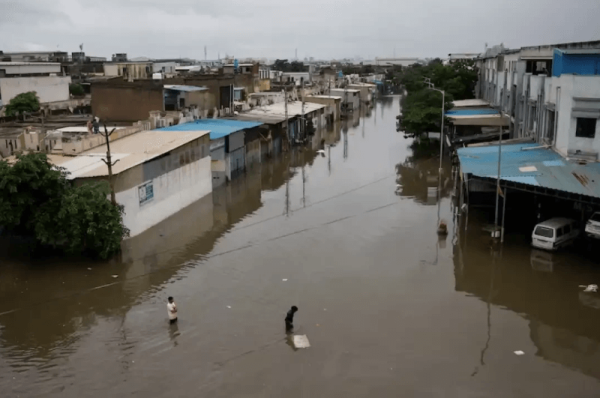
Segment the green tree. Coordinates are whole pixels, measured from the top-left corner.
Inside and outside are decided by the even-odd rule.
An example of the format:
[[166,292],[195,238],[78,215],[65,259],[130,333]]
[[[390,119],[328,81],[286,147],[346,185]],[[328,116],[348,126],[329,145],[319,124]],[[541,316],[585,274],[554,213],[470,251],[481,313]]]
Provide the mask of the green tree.
[[87,183],[67,191],[60,202],[60,206],[56,209],[56,203],[49,203],[44,210],[43,214],[38,215],[36,225],[36,237],[43,244],[64,248],[67,253],[81,253],[88,252],[105,259],[119,251],[122,238],[128,236],[129,232],[122,223],[122,218],[124,211],[123,206],[114,206],[107,198],[111,189],[106,181],[98,183]]
[[289,71],[290,67],[290,65],[287,59],[282,59],[284,60],[277,59],[274,63],[272,67],[273,71],[274,70],[285,72]]
[[55,168],[47,159],[45,154],[36,153],[20,156],[13,166],[9,165],[6,161],[0,161],[0,222],[5,228],[18,234],[29,235],[33,233],[36,219],[43,205],[57,198],[62,197],[68,188],[65,171],[59,168]]
[[[433,90],[424,89],[411,93],[402,100],[402,126],[404,131],[411,134],[419,134],[432,131],[439,131],[441,126],[442,108],[442,94]],[[451,109],[452,105],[452,98],[446,94],[445,103],[445,110]]]
[[109,188],[107,183],[85,184],[79,187],[73,187],[67,179],[68,173],[63,169],[53,166],[48,160],[45,154],[33,153],[20,156],[14,164],[10,165],[5,161],[0,161],[0,224],[13,234],[35,238],[39,244],[63,249],[68,252],[87,252],[99,257],[106,258],[118,251],[122,240],[129,232],[122,224],[123,207],[113,206],[108,198]]
[[26,92],[18,95],[11,99],[6,107],[5,111],[7,116],[17,116],[27,112],[34,112],[40,109],[39,97],[38,99],[36,92]]
[[71,94],[74,96],[83,96],[85,93],[82,85],[77,83],[73,83],[75,84],[70,84],[69,87],[70,94]]

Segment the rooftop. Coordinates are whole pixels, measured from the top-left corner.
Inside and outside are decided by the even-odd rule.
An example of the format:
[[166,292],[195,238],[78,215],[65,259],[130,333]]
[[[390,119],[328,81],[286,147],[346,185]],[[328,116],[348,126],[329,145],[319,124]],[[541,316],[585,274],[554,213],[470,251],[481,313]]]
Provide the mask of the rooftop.
[[[281,102],[261,107],[257,112],[264,112],[264,114],[279,115],[285,116],[286,110],[285,102]],[[289,117],[300,116],[302,115],[302,101],[294,101],[292,102],[288,102],[287,107],[287,113]],[[308,102],[305,102],[304,107],[304,114],[309,113],[326,107],[326,105]]]
[[[117,174],[169,152],[181,146],[199,138],[208,133],[208,131],[172,131],[168,132],[157,130],[140,132],[111,142],[111,154],[113,161],[120,160],[113,167],[113,174]],[[101,146],[84,152],[74,157],[48,154],[49,161],[58,166],[66,168],[71,173],[68,179],[95,177],[108,176],[108,168],[102,160],[106,155],[105,147]]]
[[331,88],[330,91],[334,91],[339,92],[337,91],[347,92],[345,91],[352,93],[360,93],[360,90],[356,89],[352,89],[336,88]]
[[258,122],[246,121],[227,119],[201,119],[187,123],[166,127],[154,131],[169,132],[182,132],[205,131],[210,131],[210,139],[214,140],[222,138],[236,132],[246,129],[257,127],[264,123]]
[[342,98],[341,96],[323,95],[309,95],[311,96],[307,96],[307,98],[315,98],[332,99],[337,99],[341,100]]
[[62,64],[55,62],[18,62],[4,61],[0,61],[0,66],[59,66]]
[[[569,161],[551,149],[544,148],[532,143],[524,144],[502,145],[500,179],[516,183],[540,187],[598,198],[600,194],[600,163],[593,163],[581,164]],[[475,176],[496,179],[498,172],[498,145],[492,146],[459,148],[458,153],[462,172],[471,174]]]
[[445,112],[446,116],[453,117],[473,116],[490,115],[499,115],[499,111],[494,109],[489,108],[487,109],[464,109],[450,110]]
[[193,86],[185,85],[164,85],[165,89],[178,91],[185,92],[206,91],[209,89],[206,87]]
[[600,48],[584,49],[563,49],[555,48],[554,51],[561,54],[574,55],[596,55],[600,54]]
[[454,108],[475,107],[488,107],[490,106],[489,102],[486,101],[481,99],[470,99],[466,100],[457,100],[453,101]]

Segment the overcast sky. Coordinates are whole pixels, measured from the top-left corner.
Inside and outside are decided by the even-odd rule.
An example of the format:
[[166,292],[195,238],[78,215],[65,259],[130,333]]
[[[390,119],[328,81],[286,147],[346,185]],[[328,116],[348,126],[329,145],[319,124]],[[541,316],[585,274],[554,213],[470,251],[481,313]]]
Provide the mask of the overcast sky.
[[482,52],[486,43],[493,45],[503,43],[506,47],[515,48],[523,46],[579,41],[600,40],[600,0],[376,0],[218,0],[0,0],[0,50],[7,51],[59,50],[73,52],[83,42],[85,54],[110,57],[112,53],[123,52],[132,57],[146,56],[153,58],[185,57],[203,59],[206,45],[209,60],[221,56],[281,58],[293,59],[296,47],[300,58],[335,59],[360,56],[366,59],[393,55],[405,57],[442,57],[453,52]]

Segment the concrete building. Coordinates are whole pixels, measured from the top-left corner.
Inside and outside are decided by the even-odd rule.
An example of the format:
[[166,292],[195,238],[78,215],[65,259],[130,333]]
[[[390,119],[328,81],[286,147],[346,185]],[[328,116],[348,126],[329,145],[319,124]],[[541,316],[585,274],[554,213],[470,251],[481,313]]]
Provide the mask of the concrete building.
[[219,186],[236,177],[245,171],[246,167],[246,146],[245,133],[262,125],[260,122],[240,121],[228,119],[203,119],[192,122],[163,128],[158,131],[165,132],[187,132],[202,131],[206,130],[210,131],[210,148],[212,181],[213,187]]
[[269,105],[274,103],[283,102],[284,100],[284,96],[283,92],[270,92],[266,91],[268,92],[253,93],[248,96],[248,102],[251,107],[259,107]]
[[207,87],[181,85],[163,84],[164,81],[143,80],[132,82],[123,81],[119,79],[93,82],[91,86],[92,101],[91,99],[92,113],[99,118],[112,121],[131,122],[147,119],[150,112],[155,111],[181,111],[187,108],[196,107],[205,117],[211,103]]
[[558,137],[568,131],[572,132],[576,130],[576,121],[567,106],[585,109],[593,109],[594,99],[600,91],[600,71],[596,63],[600,49],[600,41],[594,42],[572,43],[522,48],[515,50],[509,50],[499,46],[491,48],[477,61],[480,68],[480,77],[476,92],[479,98],[486,100],[510,119],[509,131],[512,138],[529,137],[540,142],[556,143],[558,150],[565,154],[571,149],[582,150],[580,140],[568,140],[572,143],[567,146],[565,139]]
[[381,58],[377,57],[375,60],[375,64],[378,66],[409,66],[414,64],[423,63],[423,61],[418,58],[403,57],[399,57]]
[[[117,202],[124,206],[125,212],[123,220],[132,237],[137,235],[189,205],[212,193],[211,168],[208,131],[166,131],[154,130],[137,133],[115,141],[111,143],[112,158],[119,161],[113,168],[113,180]],[[75,184],[80,184],[107,179],[108,169],[102,160],[106,153],[104,147],[98,147],[73,157],[49,155],[50,161],[58,166],[66,168]]]
[[347,89],[339,88],[333,89],[334,88],[327,90],[327,93],[332,96],[338,96],[342,98],[341,105],[341,115],[344,116],[350,113],[356,112],[359,110],[361,101],[360,98],[360,90],[352,89]]
[[360,90],[360,99],[362,103],[368,104],[372,102],[374,93],[376,92],[377,88],[376,84],[362,83],[351,83],[353,84],[348,84],[347,88],[350,89]]
[[49,62],[56,63],[67,62],[69,59],[68,53],[63,51],[42,51],[20,52],[4,52],[0,51],[0,61],[9,61],[22,63],[23,62]]
[[480,53],[452,53],[448,55],[447,63],[451,63],[461,61],[463,61],[474,60],[480,56]]
[[40,103],[46,103],[69,100],[69,85],[71,82],[71,76],[60,76],[61,70],[61,63],[50,63],[10,62],[0,62],[0,102],[5,105],[14,97],[22,93],[34,91],[37,93]]
[[[497,144],[457,149],[461,172],[470,194],[495,193],[496,179],[500,165],[500,184],[505,195],[507,189],[530,193],[535,199],[538,215],[544,206],[553,213],[585,221],[600,205],[600,177],[599,153],[600,149],[600,42],[570,43],[552,46],[529,47],[518,50],[507,50],[501,47],[488,52],[478,61],[481,66],[478,93],[511,123],[506,130],[510,133],[511,140],[503,143],[501,151]],[[549,51],[553,56],[548,59]]]
[[305,99],[306,102],[317,103],[327,105],[325,112],[325,116],[328,120],[329,124],[334,121],[340,120],[341,116],[341,107],[342,97],[338,96],[320,95],[314,95],[312,96],[307,96]]
[[301,87],[303,83],[306,84],[312,83],[312,75],[308,72],[283,72],[279,78],[281,83],[293,83],[297,87]]
[[153,61],[143,61],[139,62],[120,62],[104,63],[104,75],[114,77],[122,77],[126,80],[151,79],[153,74]]

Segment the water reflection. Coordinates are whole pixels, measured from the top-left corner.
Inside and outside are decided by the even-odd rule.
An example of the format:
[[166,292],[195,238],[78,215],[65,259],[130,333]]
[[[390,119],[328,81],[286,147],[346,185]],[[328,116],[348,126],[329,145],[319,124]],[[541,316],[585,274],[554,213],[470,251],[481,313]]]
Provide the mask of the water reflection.
[[[340,140],[341,123],[329,129],[323,129],[315,134],[312,145],[266,161],[230,183],[214,190],[212,194],[196,202],[139,235],[123,243],[121,258],[107,263],[91,263],[87,260],[66,261],[62,258],[33,259],[18,257],[3,259],[0,283],[0,313],[15,311],[0,316],[0,353],[11,366],[24,369],[68,356],[72,351],[71,346],[88,333],[91,328],[98,325],[100,319],[119,319],[121,324],[133,306],[153,294],[170,280],[185,270],[190,259],[202,259],[210,254],[221,237],[242,220],[263,207],[262,192],[277,191],[314,162],[321,143],[334,144]],[[169,328],[169,338],[176,345],[179,331],[178,326]],[[306,205],[307,193],[304,186],[300,206]]]
[[596,365],[600,359],[600,320],[599,313],[600,303],[595,294],[582,292],[578,284],[600,280],[600,271],[594,266],[571,254],[562,253],[554,254],[533,250],[521,242],[508,242],[496,259],[489,246],[489,239],[480,239],[480,225],[472,223],[467,231],[461,229],[454,250],[455,290],[471,294],[486,302],[488,306],[488,341],[491,326],[489,305],[508,309],[520,314],[529,320],[530,336],[537,349],[536,354],[548,360],[576,369],[586,374],[600,379],[600,371]]

